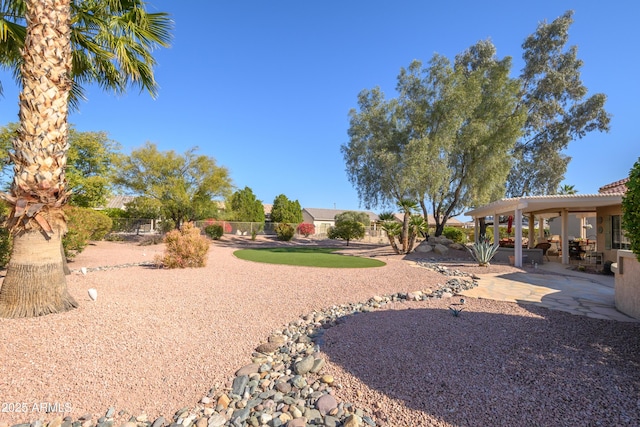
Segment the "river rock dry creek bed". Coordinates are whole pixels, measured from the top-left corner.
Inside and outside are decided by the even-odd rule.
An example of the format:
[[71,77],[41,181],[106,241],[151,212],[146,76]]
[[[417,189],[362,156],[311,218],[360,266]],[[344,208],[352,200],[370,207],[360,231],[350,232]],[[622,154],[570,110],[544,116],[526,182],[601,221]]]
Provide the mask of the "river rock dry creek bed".
[[[353,243],[347,250],[354,254],[375,257],[387,263],[386,267],[366,269],[324,269],[261,264],[239,260],[232,255],[237,248],[274,244],[270,241],[232,238],[212,243],[206,268],[164,271],[150,265],[154,255],[163,252],[163,245],[145,246],[122,242],[95,242],[70,264],[69,289],[81,306],[75,311],[33,319],[0,319],[0,425],[88,427],[173,425],[207,427],[227,425],[282,426],[334,426],[637,425],[640,418],[640,328],[638,324],[592,319],[528,305],[467,298],[459,317],[448,308],[459,301],[456,286],[473,286],[474,273],[521,271],[505,265],[492,265],[488,270],[477,267],[461,252],[445,258],[418,260],[391,254],[389,247]],[[92,302],[87,293],[90,288],[98,289],[98,299]]]

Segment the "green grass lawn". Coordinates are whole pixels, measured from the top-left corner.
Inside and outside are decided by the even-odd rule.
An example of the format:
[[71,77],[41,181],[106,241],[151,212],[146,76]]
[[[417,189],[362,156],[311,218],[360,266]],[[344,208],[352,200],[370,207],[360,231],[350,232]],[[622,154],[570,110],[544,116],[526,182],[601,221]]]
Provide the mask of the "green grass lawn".
[[307,247],[280,247],[276,248],[244,249],[235,251],[234,255],[239,258],[245,260],[274,264],[279,264],[314,267],[339,268],[361,268],[378,267],[387,265],[383,262],[375,259],[352,256],[348,256],[332,253],[341,249],[335,248]]

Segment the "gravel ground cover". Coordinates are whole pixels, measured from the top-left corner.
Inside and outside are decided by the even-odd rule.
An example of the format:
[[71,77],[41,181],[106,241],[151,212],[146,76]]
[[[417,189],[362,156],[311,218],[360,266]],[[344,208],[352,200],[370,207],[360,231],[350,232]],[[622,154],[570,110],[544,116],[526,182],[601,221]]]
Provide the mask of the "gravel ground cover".
[[[239,247],[259,247],[273,242],[229,239],[212,244],[206,269],[160,270],[146,265],[163,246],[138,246],[131,243],[99,242],[87,248],[72,264],[68,285],[81,307],[71,312],[34,319],[0,319],[0,410],[0,422],[9,425],[40,420],[46,422],[68,415],[80,425],[96,425],[108,412],[115,427],[135,417],[138,424],[149,425],[162,416],[170,424],[179,410],[199,407],[200,413],[209,413],[204,425],[213,426],[210,401],[222,393],[231,396],[238,377],[235,371],[267,356],[254,349],[314,313],[325,313],[343,305],[369,307],[359,315],[346,313],[326,329],[315,321],[310,327],[323,331],[319,349],[313,344],[313,356],[327,361],[319,374],[332,377],[318,386],[349,408],[356,408],[377,426],[592,425],[638,425],[640,409],[640,325],[591,319],[531,306],[468,298],[459,317],[453,317],[448,307],[458,299],[405,300],[414,291],[436,289],[451,279],[436,270],[418,267],[383,247],[354,244],[349,253],[375,257],[387,263],[383,268],[333,270],[252,263],[234,258],[232,252]],[[488,270],[475,267],[462,252],[434,262],[472,274],[515,270],[507,265],[492,265]],[[99,290],[95,303],[87,295],[89,287]],[[391,294],[405,298],[385,298]]]

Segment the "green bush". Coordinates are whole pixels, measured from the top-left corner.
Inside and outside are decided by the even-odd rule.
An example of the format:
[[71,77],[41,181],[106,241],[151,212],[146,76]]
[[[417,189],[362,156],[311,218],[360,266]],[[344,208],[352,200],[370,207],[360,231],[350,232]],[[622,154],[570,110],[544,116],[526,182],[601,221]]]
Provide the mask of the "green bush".
[[156,256],[156,263],[169,268],[205,267],[209,245],[208,239],[202,235],[200,229],[196,227],[191,223],[184,223],[180,230],[173,230],[165,235],[164,240],[166,246],[164,256]]
[[162,233],[167,233],[171,231],[176,229],[176,225],[174,221],[172,219],[166,218],[161,221],[159,225],[160,229]]
[[129,213],[125,210],[117,208],[106,208],[101,211],[101,212],[113,219],[123,218],[127,218]]
[[82,252],[91,240],[95,241],[102,240],[112,228],[112,220],[106,215],[93,209],[67,205],[64,209],[67,220],[68,232],[62,237],[62,242],[65,255],[68,259],[75,257],[78,253]]
[[466,243],[466,236],[463,230],[459,228],[453,227],[445,227],[443,231],[443,235],[448,239],[452,240],[456,243]]
[[0,268],[5,268],[8,263],[10,259],[12,247],[12,240],[10,232],[5,228],[0,228]]
[[291,241],[294,236],[295,232],[295,228],[291,225],[287,223],[279,223],[275,228],[276,235],[278,240],[283,241]]
[[346,241],[348,247],[350,240],[361,239],[365,236],[365,226],[361,222],[348,220],[346,221],[342,221],[338,223],[334,227],[330,227],[327,232],[328,239],[342,239]]
[[223,226],[219,224],[210,224],[212,225],[207,225],[204,229],[205,234],[214,240],[219,240],[222,236],[224,232]]
[[630,241],[630,248],[640,262],[640,157],[632,167],[627,184],[627,191],[622,200],[622,208],[623,212],[622,221],[622,225]]
[[[0,268],[4,268],[8,263],[10,259],[12,248],[12,238],[11,234],[7,228],[0,228]],[[11,210],[10,206],[3,200],[0,200],[0,222],[4,222],[7,218]]]

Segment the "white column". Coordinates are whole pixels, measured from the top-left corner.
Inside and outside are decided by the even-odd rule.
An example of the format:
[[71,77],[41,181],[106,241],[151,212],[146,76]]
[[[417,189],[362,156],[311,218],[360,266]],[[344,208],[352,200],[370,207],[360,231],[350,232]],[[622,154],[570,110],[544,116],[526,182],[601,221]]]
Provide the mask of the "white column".
[[479,219],[476,217],[474,217],[474,242],[478,242],[479,240]]
[[564,208],[561,212],[561,242],[562,260],[562,264],[569,264],[569,253],[568,230],[568,211]]
[[539,217],[538,219],[539,227],[539,242],[546,242],[544,231],[545,220],[543,217]]
[[520,208],[516,208],[514,222],[515,220],[515,236],[514,240],[515,262],[515,267],[523,267],[522,250],[522,211]]
[[496,213],[493,214],[494,221],[493,224],[493,238],[494,246],[498,244],[500,239],[499,228],[499,215]]
[[534,248],[535,244],[535,237],[534,218],[534,214],[530,212],[528,219],[529,219],[528,236],[528,247],[529,249]]

